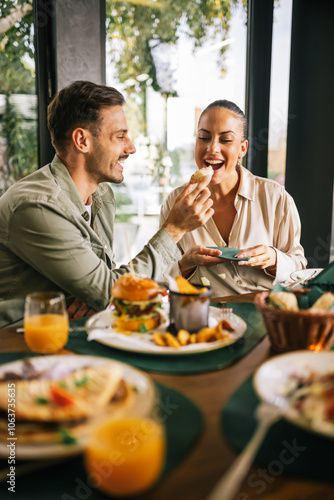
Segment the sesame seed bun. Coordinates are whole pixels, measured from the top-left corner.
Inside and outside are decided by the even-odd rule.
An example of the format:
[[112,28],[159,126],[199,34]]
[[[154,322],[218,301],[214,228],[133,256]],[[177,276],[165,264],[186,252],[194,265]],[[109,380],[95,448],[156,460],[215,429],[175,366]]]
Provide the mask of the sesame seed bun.
[[162,291],[159,286],[156,282],[148,278],[144,278],[134,274],[130,273],[125,273],[115,282],[111,290],[112,297],[115,298],[132,301],[140,301],[149,300],[153,298],[162,293]]

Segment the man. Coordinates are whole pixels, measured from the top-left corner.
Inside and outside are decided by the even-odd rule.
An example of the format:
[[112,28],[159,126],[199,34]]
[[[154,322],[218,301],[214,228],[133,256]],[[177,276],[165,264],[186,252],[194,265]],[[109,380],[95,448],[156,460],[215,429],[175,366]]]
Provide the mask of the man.
[[[113,248],[114,230],[115,198],[109,183],[122,183],[124,162],[136,150],[128,135],[127,123],[123,107],[124,98],[116,89],[84,81],[76,81],[57,93],[48,107],[48,125],[56,155],[51,163],[16,183],[0,199],[0,327],[22,320],[25,295],[34,291],[55,290],[63,291],[70,306],[70,317],[79,317],[92,313],[88,309],[101,310],[109,303],[111,285],[121,274],[130,270],[128,265],[115,269]],[[177,199],[163,226],[150,240],[144,248],[133,260],[133,266],[136,273],[144,274],[154,279],[158,278],[172,262],[179,260],[181,256],[177,243],[185,233],[205,223],[213,214],[210,192],[206,187],[210,176],[194,187],[188,184]]]

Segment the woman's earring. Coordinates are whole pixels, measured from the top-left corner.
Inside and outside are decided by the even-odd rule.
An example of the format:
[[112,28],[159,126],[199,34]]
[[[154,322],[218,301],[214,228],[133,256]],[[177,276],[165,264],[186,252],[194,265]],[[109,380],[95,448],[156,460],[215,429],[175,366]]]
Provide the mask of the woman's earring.
[[237,166],[240,167],[241,165],[241,159],[242,158],[238,157]]

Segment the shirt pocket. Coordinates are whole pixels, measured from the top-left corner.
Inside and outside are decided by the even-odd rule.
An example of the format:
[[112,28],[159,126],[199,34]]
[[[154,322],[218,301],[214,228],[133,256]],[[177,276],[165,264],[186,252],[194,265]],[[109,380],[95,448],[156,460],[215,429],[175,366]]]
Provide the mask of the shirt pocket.
[[93,251],[99,258],[105,262],[110,269],[112,268],[112,258],[109,254],[108,250],[110,250],[108,246],[107,245],[103,246],[104,245],[95,242],[91,242],[91,247]]

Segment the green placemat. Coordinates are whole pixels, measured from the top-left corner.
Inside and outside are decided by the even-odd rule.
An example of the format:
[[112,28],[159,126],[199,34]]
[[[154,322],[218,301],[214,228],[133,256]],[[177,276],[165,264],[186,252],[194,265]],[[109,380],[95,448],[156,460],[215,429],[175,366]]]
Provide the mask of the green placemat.
[[[271,427],[254,461],[267,469],[258,468],[258,475],[254,472],[249,478],[255,486],[257,479],[259,484],[267,479],[270,483],[274,478],[283,473],[287,473],[312,479],[329,481],[334,482],[333,464],[334,440],[304,430],[282,419]],[[230,445],[239,452],[245,447],[255,430],[257,423],[254,412],[260,401],[254,390],[251,376],[239,387],[226,404],[221,416],[221,425],[224,436]]]
[[[136,353],[128,351],[124,351],[106,346],[95,341],[87,342],[87,336],[85,332],[74,332],[70,334],[70,338],[66,347],[76,353],[101,356],[119,360],[144,370],[157,372],[178,374],[195,373],[200,373],[224,368],[244,356],[262,340],[266,333],[266,331],[260,314],[253,303],[236,303],[226,305],[233,309],[234,313],[244,319],[247,325],[247,329],[245,335],[240,339],[235,344],[211,351],[202,353],[192,354],[163,355]],[[84,325],[86,320],[81,320],[73,322],[76,326],[80,325]]]
[[[67,460],[58,465],[47,468],[16,479],[16,489],[14,494],[7,490],[9,485],[0,482],[0,499],[14,498],[18,500],[74,500],[79,499],[100,500],[108,498],[91,486],[84,469],[82,457],[78,456]],[[203,423],[202,415],[198,407],[182,394],[170,388],[160,384],[156,384],[159,395],[159,403],[160,413],[166,427],[167,441],[167,457],[163,473],[163,477],[172,469],[177,466],[190,450],[195,443],[201,431]],[[29,356],[31,354],[26,353],[12,353],[0,354],[0,364]],[[0,459],[0,471],[9,467],[6,460]],[[18,460],[15,467],[25,462]]]

